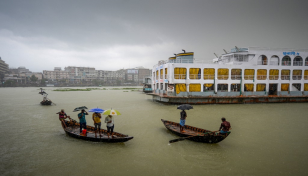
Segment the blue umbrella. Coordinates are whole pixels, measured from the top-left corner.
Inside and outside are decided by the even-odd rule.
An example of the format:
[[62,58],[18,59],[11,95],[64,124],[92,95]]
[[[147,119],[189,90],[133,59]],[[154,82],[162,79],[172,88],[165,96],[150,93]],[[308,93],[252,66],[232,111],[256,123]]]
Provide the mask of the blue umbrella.
[[103,109],[97,108],[92,108],[94,109],[90,109],[89,112],[103,113],[105,111]]

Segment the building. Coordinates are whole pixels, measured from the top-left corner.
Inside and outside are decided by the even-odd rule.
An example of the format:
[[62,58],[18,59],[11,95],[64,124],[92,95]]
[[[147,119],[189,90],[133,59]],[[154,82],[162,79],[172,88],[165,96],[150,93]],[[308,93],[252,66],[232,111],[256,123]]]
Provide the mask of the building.
[[61,70],[61,67],[56,67],[55,66],[54,71],[51,71],[43,70],[43,74],[44,78],[45,79],[49,80],[54,81],[66,80],[69,79],[69,75],[67,71],[65,71]]
[[5,74],[9,72],[9,65],[5,63],[5,61],[1,59],[1,56],[0,59],[0,74]]

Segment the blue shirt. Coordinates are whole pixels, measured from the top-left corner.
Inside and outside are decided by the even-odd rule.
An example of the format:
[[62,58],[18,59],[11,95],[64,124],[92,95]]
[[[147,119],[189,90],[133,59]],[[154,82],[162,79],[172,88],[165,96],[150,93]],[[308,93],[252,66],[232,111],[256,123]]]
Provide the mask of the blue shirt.
[[80,123],[86,123],[85,115],[88,115],[85,113],[80,113],[79,112],[78,117],[82,117],[78,120],[80,120]]

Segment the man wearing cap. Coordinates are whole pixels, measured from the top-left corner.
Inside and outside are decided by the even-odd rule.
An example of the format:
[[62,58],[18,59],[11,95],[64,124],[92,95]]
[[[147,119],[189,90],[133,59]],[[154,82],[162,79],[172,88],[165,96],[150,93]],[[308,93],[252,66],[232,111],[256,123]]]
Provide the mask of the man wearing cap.
[[230,122],[226,121],[226,118],[222,117],[221,119],[222,121],[221,125],[219,129],[220,133],[224,133],[223,134],[228,132],[230,130],[231,126]]
[[82,112],[78,114],[78,116],[80,123],[80,133],[82,133],[82,126],[85,130],[86,128],[86,120],[85,115],[89,115],[88,114],[83,108],[81,111]]

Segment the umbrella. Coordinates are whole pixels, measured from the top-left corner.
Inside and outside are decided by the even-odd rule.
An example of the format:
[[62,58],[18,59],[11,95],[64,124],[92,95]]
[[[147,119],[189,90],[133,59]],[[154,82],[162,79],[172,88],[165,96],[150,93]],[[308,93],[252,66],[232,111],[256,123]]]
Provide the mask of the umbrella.
[[122,114],[118,111],[113,109],[109,109],[105,111],[104,111],[103,115],[120,115]]
[[80,106],[82,107],[78,107],[73,110],[73,112],[79,111],[85,109],[89,109],[85,106]]
[[92,108],[94,109],[90,109],[89,112],[103,113],[105,111],[103,109],[97,108]]
[[186,110],[193,109],[193,107],[189,104],[184,104],[180,105],[176,108],[182,110]]

